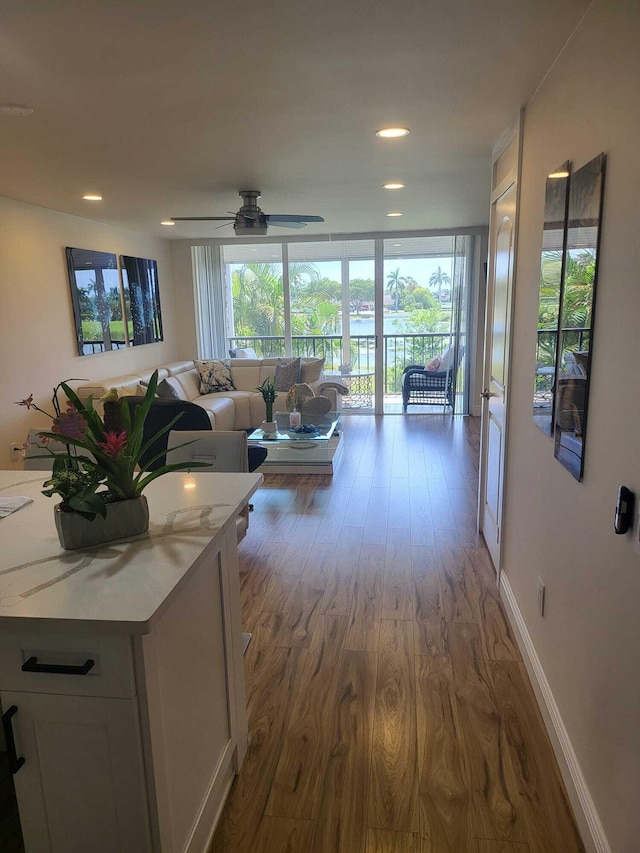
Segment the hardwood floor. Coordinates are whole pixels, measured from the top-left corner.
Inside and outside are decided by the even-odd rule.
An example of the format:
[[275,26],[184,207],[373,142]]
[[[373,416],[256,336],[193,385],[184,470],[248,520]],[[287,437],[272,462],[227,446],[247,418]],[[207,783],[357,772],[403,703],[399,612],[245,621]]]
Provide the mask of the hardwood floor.
[[496,589],[494,573],[483,542],[475,531],[479,419],[421,415],[408,417],[345,417],[343,459],[334,477],[269,476],[255,498],[249,532],[240,549],[244,624],[254,634],[245,658],[250,735],[249,749],[218,826],[210,853],[555,853],[584,851],[528,678]]

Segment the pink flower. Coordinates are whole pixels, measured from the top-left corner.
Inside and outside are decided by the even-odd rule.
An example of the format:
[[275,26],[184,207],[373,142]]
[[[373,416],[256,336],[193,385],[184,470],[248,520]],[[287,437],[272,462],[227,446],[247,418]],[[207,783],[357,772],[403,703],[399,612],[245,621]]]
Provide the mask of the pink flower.
[[51,431],[65,437],[81,440],[85,437],[87,429],[87,422],[81,413],[68,411],[59,415],[53,419],[53,425]]
[[15,401],[15,404],[22,406],[26,406],[29,411],[33,404],[33,394],[30,394],[28,398],[26,398],[21,401]]
[[106,441],[96,445],[109,457],[116,458],[125,444],[127,439],[127,434],[125,431],[118,433],[111,431],[105,433]]

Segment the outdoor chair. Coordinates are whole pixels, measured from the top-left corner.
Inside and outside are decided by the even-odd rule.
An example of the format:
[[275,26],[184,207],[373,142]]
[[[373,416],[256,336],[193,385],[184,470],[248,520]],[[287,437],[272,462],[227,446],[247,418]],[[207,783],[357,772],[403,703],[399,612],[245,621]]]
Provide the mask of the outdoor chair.
[[454,413],[455,409],[455,385],[454,381],[458,364],[464,353],[465,348],[461,347],[458,353],[458,360],[455,365],[444,371],[432,371],[427,369],[425,365],[412,364],[405,367],[402,376],[402,388],[403,410],[406,414],[408,405],[449,405]]
[[438,372],[427,371],[424,366],[416,365],[409,365],[403,370],[402,384],[403,411],[406,412],[408,405],[448,405],[453,407],[453,378],[452,371]]

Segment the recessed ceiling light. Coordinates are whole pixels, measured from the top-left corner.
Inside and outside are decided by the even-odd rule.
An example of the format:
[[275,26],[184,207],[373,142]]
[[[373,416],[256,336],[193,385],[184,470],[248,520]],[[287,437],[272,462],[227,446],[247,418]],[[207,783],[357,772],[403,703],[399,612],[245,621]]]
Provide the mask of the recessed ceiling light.
[[409,128],[397,127],[391,127],[387,128],[383,128],[375,132],[375,135],[382,138],[398,138],[407,136],[410,132]]
[[399,217],[403,215],[403,213],[399,212],[392,212],[385,215],[388,217]]
[[14,104],[0,104],[0,112],[7,115],[18,116],[24,116],[32,114],[34,112],[33,108],[26,105]]
[[176,224],[174,221],[170,220],[164,220],[159,224],[166,226],[172,226]]
[[96,194],[86,194],[82,196],[83,200],[96,201],[100,201],[104,198],[100,195]]
[[569,172],[565,170],[561,171],[559,171],[550,173],[547,178],[556,179],[569,177]]
[[383,188],[390,190],[394,190],[406,187],[403,183],[388,183],[383,185]]

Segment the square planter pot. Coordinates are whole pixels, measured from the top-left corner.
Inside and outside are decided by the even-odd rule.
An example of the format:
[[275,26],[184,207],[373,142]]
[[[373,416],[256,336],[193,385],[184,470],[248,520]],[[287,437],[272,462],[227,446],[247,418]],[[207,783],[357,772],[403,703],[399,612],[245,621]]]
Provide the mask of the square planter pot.
[[97,516],[91,522],[77,513],[60,511],[60,503],[54,507],[54,519],[61,546],[66,550],[73,550],[91,546],[140,534],[146,531],[149,525],[149,511],[146,496],[106,504],[106,518]]

